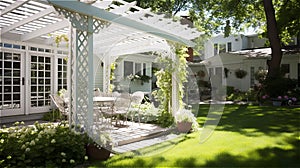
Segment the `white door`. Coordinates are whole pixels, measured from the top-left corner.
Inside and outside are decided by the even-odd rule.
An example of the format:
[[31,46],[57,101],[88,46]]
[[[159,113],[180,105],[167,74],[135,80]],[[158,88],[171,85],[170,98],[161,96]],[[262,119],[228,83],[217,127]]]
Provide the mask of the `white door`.
[[30,94],[30,113],[38,113],[50,111],[49,110],[51,104],[51,100],[49,95],[51,94],[51,75],[52,71],[51,64],[51,56],[46,56],[39,54],[30,54],[30,83],[29,81],[30,88],[29,86]]
[[0,53],[0,117],[2,116],[6,116],[19,115],[24,114],[25,110],[24,105],[25,107],[24,100],[24,63],[25,59],[24,58],[24,54],[20,52],[16,52],[7,50],[1,50]]

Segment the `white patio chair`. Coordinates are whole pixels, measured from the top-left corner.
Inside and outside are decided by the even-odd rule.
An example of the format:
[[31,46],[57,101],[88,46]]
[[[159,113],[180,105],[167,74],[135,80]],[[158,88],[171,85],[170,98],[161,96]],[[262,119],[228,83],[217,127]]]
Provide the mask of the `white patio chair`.
[[116,99],[115,104],[114,102],[114,107],[113,114],[116,118],[116,125],[118,125],[118,121],[119,121],[121,116],[126,118],[125,119],[123,122],[124,125],[125,121],[127,122],[128,113],[131,101],[130,97],[128,93],[121,93]]
[[114,93],[113,91],[111,95],[114,97],[120,97],[121,95],[122,94],[116,91],[114,91]]
[[99,88],[95,88],[94,91],[94,95],[95,97],[100,96],[102,96],[103,93],[101,92]]
[[113,108],[112,110],[108,109],[109,110],[102,110],[102,112],[106,117],[110,117],[112,123],[113,120],[117,121],[115,125],[118,126],[118,122],[120,121],[120,116],[125,117],[123,124],[127,121],[128,112],[130,105],[130,97],[128,93],[120,93],[120,94],[116,99],[114,103]]
[[60,112],[62,116],[63,115],[66,119],[68,116],[68,103],[65,102],[63,98],[62,98],[56,94],[51,94],[50,97],[57,108]]
[[142,101],[144,98],[144,93],[140,91],[138,91],[134,92],[131,96],[131,103],[130,110],[132,113],[131,118],[133,122],[133,116],[136,111],[138,114],[138,121],[140,124],[140,107],[142,103]]

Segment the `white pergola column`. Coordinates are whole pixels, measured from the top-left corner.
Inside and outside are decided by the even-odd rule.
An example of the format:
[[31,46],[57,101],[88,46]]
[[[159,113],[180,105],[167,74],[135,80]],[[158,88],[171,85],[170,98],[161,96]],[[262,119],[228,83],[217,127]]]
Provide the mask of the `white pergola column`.
[[92,131],[93,121],[94,123],[93,112],[93,97],[94,87],[93,53],[93,33],[97,31],[108,23],[98,19],[94,19],[93,16],[89,16],[70,11],[59,7],[55,7],[56,11],[57,11],[71,22],[72,28],[71,35],[70,60],[71,67],[69,84],[70,102],[70,123],[77,125],[79,124],[84,126],[87,131]]

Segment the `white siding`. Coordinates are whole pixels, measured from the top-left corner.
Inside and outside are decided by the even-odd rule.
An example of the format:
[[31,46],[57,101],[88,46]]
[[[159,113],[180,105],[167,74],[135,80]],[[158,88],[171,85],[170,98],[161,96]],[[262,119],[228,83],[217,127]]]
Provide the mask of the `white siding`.
[[94,57],[94,88],[100,88],[101,91],[103,87],[103,68],[101,64],[102,62],[98,57]]

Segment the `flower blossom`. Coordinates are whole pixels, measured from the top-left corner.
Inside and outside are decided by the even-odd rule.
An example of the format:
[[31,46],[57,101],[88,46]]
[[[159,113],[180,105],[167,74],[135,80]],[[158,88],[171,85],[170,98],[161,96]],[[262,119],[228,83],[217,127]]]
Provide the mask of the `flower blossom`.
[[67,155],[63,152],[61,152],[62,157],[63,156],[65,156]]
[[30,148],[26,148],[25,151],[25,152],[29,152],[30,150]]
[[31,146],[34,146],[35,145],[35,141],[33,139],[30,143]]
[[268,96],[264,95],[263,94],[262,99],[266,99],[267,97]]

